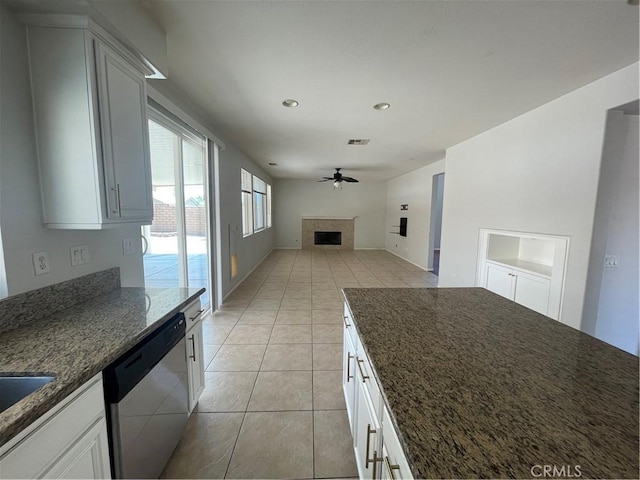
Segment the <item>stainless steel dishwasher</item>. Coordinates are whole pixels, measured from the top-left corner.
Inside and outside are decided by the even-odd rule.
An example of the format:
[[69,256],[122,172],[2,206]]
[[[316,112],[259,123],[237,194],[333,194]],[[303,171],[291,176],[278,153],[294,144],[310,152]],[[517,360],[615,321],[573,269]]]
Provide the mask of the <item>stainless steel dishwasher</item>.
[[185,333],[186,322],[183,314],[179,313],[156,331],[109,366],[103,372],[109,424],[109,444],[111,455],[113,478],[158,478],[181,437],[188,421],[188,387]]

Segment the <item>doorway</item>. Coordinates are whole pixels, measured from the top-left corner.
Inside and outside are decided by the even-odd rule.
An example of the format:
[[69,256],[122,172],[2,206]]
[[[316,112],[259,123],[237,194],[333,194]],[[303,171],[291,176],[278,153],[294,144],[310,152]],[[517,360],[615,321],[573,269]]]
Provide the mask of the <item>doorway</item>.
[[439,275],[440,251],[442,223],[444,184],[444,172],[433,176],[432,183],[432,190],[431,209],[428,258],[428,267],[435,275]]
[[210,301],[209,268],[210,244],[206,165],[206,139],[189,130],[150,108],[149,129],[154,211],[154,219],[152,225],[141,227],[146,250],[143,256],[145,287],[174,287],[207,288],[201,298],[203,308],[207,308]]

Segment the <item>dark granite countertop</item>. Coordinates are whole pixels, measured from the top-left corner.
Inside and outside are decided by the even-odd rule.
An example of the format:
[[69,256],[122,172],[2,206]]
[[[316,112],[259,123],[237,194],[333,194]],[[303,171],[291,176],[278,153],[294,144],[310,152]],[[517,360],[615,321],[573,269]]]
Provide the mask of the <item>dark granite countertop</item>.
[[154,330],[201,294],[205,289],[169,288],[163,289],[119,288],[42,319],[2,333],[0,337],[0,373],[32,373],[55,374],[55,380],[22,400],[0,414],[0,446],[4,444]]
[[564,469],[564,477],[599,478],[639,478],[639,415],[638,358],[596,339],[481,288],[402,289],[345,288],[344,293],[362,342],[373,365],[373,369],[415,478],[534,478],[546,464]]

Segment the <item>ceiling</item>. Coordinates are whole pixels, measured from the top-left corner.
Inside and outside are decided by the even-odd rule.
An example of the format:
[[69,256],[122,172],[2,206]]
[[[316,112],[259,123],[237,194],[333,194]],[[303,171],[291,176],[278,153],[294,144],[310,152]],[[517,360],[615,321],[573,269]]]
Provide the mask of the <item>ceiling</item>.
[[[274,177],[314,178],[332,174],[334,167],[343,167],[343,174],[362,179],[388,179],[443,158],[447,148],[638,60],[638,7],[629,6],[625,0],[570,1],[240,1],[147,0],[142,3],[168,35],[169,81],[205,114],[222,138],[235,144]],[[280,102],[291,97],[301,102],[297,108],[284,108]],[[367,146],[348,146],[347,140],[371,139]],[[392,105],[387,111],[373,110],[372,105],[385,101]]]

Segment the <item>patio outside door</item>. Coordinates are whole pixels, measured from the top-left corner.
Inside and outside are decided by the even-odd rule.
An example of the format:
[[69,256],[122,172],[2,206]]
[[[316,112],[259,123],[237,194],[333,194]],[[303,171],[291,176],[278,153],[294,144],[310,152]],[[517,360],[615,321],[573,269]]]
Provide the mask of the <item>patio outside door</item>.
[[154,217],[152,225],[143,227],[143,235],[146,240],[147,248],[143,258],[144,262],[145,283],[146,287],[205,287],[208,291],[201,297],[203,308],[209,304],[209,238],[205,158],[205,140],[188,131],[155,111],[151,111],[149,127],[153,191]]

